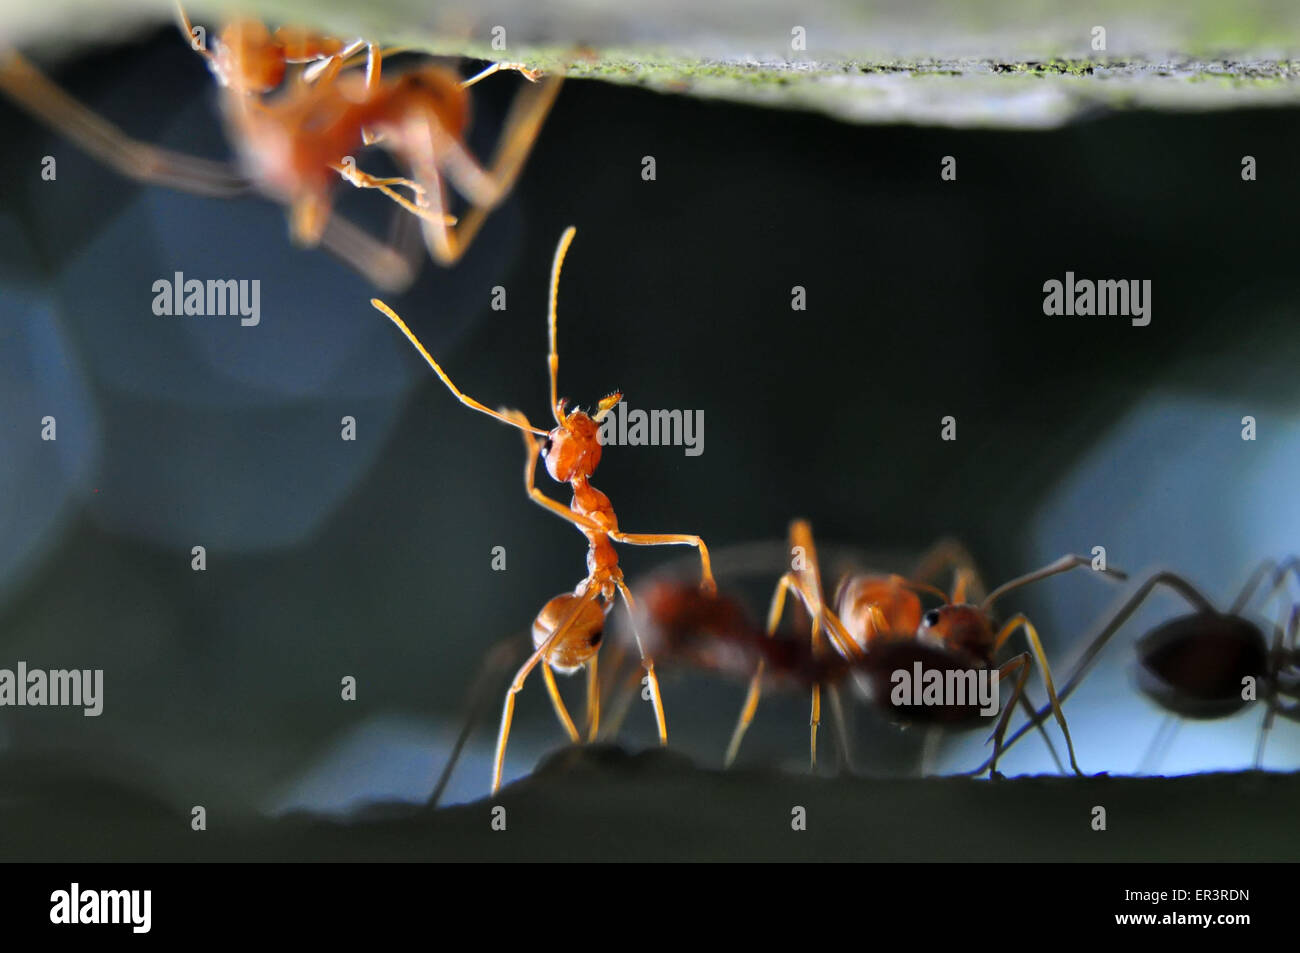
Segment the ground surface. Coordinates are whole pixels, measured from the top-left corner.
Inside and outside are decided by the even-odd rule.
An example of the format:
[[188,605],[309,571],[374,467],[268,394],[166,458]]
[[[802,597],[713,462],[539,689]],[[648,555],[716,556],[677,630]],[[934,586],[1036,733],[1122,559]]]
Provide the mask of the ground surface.
[[[612,747],[561,751],[530,778],[506,789],[495,799],[430,813],[403,805],[378,805],[347,821],[300,815],[274,820],[209,816],[205,832],[191,832],[188,813],[125,786],[58,774],[50,766],[5,764],[0,789],[0,855],[12,860],[208,860],[640,859],[937,860],[1098,860],[1279,861],[1300,859],[1300,835],[1294,822],[1300,774],[1218,774],[1177,778],[1041,777],[984,782],[955,778],[919,780],[820,779],[749,771],[725,773],[697,769],[679,755],[654,751],[632,756]],[[494,805],[505,807],[506,831],[493,831],[490,822]],[[794,807],[807,809],[807,830],[791,830]],[[1107,830],[1092,830],[1094,807],[1106,808]]]

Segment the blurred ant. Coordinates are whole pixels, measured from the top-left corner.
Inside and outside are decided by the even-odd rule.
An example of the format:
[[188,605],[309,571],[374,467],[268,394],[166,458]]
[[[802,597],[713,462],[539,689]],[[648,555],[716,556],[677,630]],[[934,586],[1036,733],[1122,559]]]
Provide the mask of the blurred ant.
[[[500,788],[507,742],[517,695],[530,672],[541,663],[542,674],[559,720],[574,743],[581,738],[563,703],[551,670],[569,675],[586,666],[588,673],[588,734],[593,740],[599,728],[599,690],[596,661],[602,638],[604,621],[618,593],[632,616],[635,602],[623,579],[614,542],[635,545],[693,545],[699,552],[702,574],[701,589],[716,592],[707,546],[699,536],[680,534],[632,534],[620,530],[610,499],[589,482],[602,456],[598,425],[623,397],[617,391],[600,400],[595,414],[567,410],[568,400],[558,398],[557,305],[558,283],[564,259],[577,230],[571,226],[561,236],[551,270],[548,315],[550,402],[556,426],[548,432],[534,427],[519,410],[494,411],[460,391],[400,317],[380,299],[371,300],[398,328],[460,402],[522,431],[526,447],[525,486],[529,498],[576,526],[588,541],[587,575],[574,590],[551,599],[533,622],[534,652],[516,674],[506,696],[493,773],[492,793]],[[660,744],[667,744],[667,728],[653,659],[636,637],[656,718]],[[539,454],[553,480],[570,486],[574,496],[569,508],[544,494],[534,484]]]
[[[1149,575],[1109,618],[1088,645],[1058,697],[1063,701],[1071,695],[1090,671],[1103,647],[1158,586],[1173,590],[1191,605],[1194,611],[1171,618],[1136,640],[1137,681],[1140,691],[1172,717],[1211,720],[1236,714],[1254,700],[1268,700],[1256,747],[1255,768],[1261,767],[1267,734],[1277,714],[1300,723],[1300,648],[1297,644],[1297,631],[1300,627],[1300,604],[1291,604],[1287,621],[1275,624],[1272,646],[1259,626],[1242,615],[1267,576],[1273,574],[1267,593],[1268,600],[1285,591],[1285,578],[1290,572],[1300,576],[1300,560],[1291,558],[1279,564],[1266,559],[1253,571],[1235,600],[1222,613],[1193,583],[1170,571],[1155,571]],[[1041,710],[1009,737],[1008,747],[1045,717]],[[1298,700],[1284,707],[1282,698]]]
[[[723,594],[710,595],[675,580],[658,580],[648,585],[639,595],[648,621],[642,627],[644,645],[662,664],[683,665],[714,673],[750,679],[756,671],[760,681],[780,687],[811,688],[824,685],[833,691],[847,681],[869,700],[877,698],[880,692],[874,683],[881,665],[871,655],[850,659],[838,653],[816,653],[806,635],[794,636],[789,630],[779,632],[770,624],[764,632],[739,602]],[[953,706],[940,712],[940,722],[979,717],[978,705]],[[842,741],[846,738],[843,715],[835,694],[831,695]],[[942,666],[945,660],[939,656],[925,659],[933,669]],[[1032,716],[1034,709],[1022,693],[1020,699]],[[918,709],[916,721],[935,711]],[[1055,759],[1055,749],[1044,731],[1043,736]],[[847,750],[843,753],[852,771]]]
[[[211,52],[178,5],[180,25],[191,45],[205,58],[222,88],[222,112],[244,175],[236,174],[225,164],[185,156],[135,141],[61,91],[16,51],[0,54],[0,89],[34,117],[60,131],[103,162],[131,178],[208,196],[240,195],[252,186],[288,208],[291,239],[304,246],[324,245],[379,287],[396,290],[411,284],[416,268],[409,254],[381,242],[332,213],[332,186],[337,176],[360,188],[375,188],[418,218],[429,254],[442,265],[459,261],[492,209],[508,194],[558,93],[559,78],[543,80],[520,64],[496,64],[465,81],[441,66],[426,66],[387,80],[382,75],[382,52],[375,44],[351,43],[308,31],[282,27],[273,33],[259,22],[238,19],[223,30]],[[531,81],[529,92],[515,98],[492,161],[485,169],[469,154],[464,138],[469,118],[469,87],[500,69],[515,69]],[[384,148],[411,178],[377,178],[359,170],[351,156],[373,142]],[[459,221],[449,214],[448,179],[467,198],[469,209]],[[364,77],[354,69],[364,45]],[[301,66],[296,76],[286,80],[289,65]],[[409,189],[413,202],[396,190]]]
[[[778,583],[769,613],[768,632],[774,631],[783,612],[787,593],[794,591],[812,618],[812,652],[815,659],[822,651],[820,634],[849,665],[864,674],[870,696],[891,718],[907,722],[930,721],[956,726],[978,721],[978,704],[917,705],[892,703],[891,686],[895,672],[913,672],[915,663],[944,675],[993,670],[995,656],[1017,630],[1023,630],[1031,648],[996,668],[999,683],[1014,674],[1016,678],[1012,696],[994,729],[994,754],[985,766],[994,774],[1011,710],[1023,699],[1031,655],[1043,676],[1053,712],[1065,738],[1073,771],[1081,773],[1038,632],[1026,615],[1019,613],[995,630],[990,609],[998,599],[1026,585],[1092,563],[1088,558],[1072,554],[997,587],[977,604],[966,603],[967,591],[978,578],[971,568],[959,567],[952,594],[894,575],[851,574],[837,587],[834,611],[824,603],[811,527],[800,519],[791,525],[790,540],[797,563]],[[727,754],[727,764],[733,762],[760,698],[764,662],[759,660]],[[810,749],[812,765],[816,765],[816,738],[820,712],[819,684],[813,684]],[[940,595],[945,604],[923,613],[918,591]],[[1110,576],[1126,578],[1122,571],[1099,569]],[[947,560],[957,551],[942,554]]]

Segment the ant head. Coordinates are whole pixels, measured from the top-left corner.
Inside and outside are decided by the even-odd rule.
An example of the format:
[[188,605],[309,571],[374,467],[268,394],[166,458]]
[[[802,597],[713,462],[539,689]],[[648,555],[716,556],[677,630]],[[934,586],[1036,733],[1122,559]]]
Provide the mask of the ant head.
[[556,417],[561,423],[549,432],[546,443],[541,450],[548,472],[557,482],[566,483],[590,477],[600,462],[602,451],[599,435],[600,423],[621,398],[621,394],[614,393],[601,400],[597,412],[594,416],[580,410],[566,412],[567,400],[559,400],[556,409]]
[[284,50],[262,22],[254,20],[237,20],[223,29],[210,63],[212,70],[222,85],[243,93],[259,94],[269,92],[282,84],[286,69]]
[[535,648],[539,648],[570,616],[578,602],[583,602],[577,616],[560,639],[551,647],[546,660],[552,669],[562,674],[572,674],[597,655],[602,641],[607,606],[596,600],[584,600],[582,596],[566,593],[553,598],[545,605],[533,623],[532,635]]
[[965,651],[979,657],[987,656],[992,652],[995,635],[989,615],[979,607],[967,604],[950,604],[927,611],[922,617],[916,638],[924,642],[930,642]]

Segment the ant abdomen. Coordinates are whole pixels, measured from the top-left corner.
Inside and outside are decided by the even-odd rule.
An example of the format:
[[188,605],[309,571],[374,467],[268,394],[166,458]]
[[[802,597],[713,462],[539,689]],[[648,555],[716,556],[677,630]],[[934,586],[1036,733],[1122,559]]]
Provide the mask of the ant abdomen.
[[550,600],[533,621],[532,636],[535,648],[540,648],[569,616],[576,602],[584,602],[567,631],[552,645],[547,654],[546,661],[555,672],[572,675],[597,655],[602,641],[608,605],[596,600],[585,600],[572,593],[564,593]]
[[1205,612],[1179,617],[1163,624],[1143,636],[1137,643],[1137,677],[1140,690],[1165,709],[1190,718],[1213,719],[1234,713],[1253,701],[1259,688],[1247,692],[1246,685],[1257,686],[1265,680],[1268,667],[1268,651],[1266,639],[1259,628],[1244,618],[1215,612]]

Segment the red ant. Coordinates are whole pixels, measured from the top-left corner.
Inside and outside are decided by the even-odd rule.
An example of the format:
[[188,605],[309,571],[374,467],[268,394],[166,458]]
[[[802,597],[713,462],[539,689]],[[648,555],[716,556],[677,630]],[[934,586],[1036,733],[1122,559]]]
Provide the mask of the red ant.
[[[427,247],[434,260],[447,266],[457,261],[516,179],[559,89],[559,78],[534,83],[529,95],[516,98],[490,166],[484,169],[469,153],[463,141],[469,118],[468,87],[499,69],[514,69],[535,82],[537,75],[519,64],[496,64],[465,81],[443,67],[427,66],[388,80],[381,76],[382,51],[374,44],[350,43],[307,31],[282,28],[273,33],[256,21],[238,20],[226,26],[210,52],[178,5],[181,26],[191,44],[205,58],[222,87],[222,108],[244,175],[234,174],[227,165],[180,155],[133,140],[63,92],[15,51],[0,56],[0,88],[23,108],[126,176],[208,196],[236,196],[252,185],[289,209],[290,236],[300,245],[323,244],[378,286],[398,290],[414,279],[414,266],[405,257],[332,213],[332,185],[337,175],[359,188],[375,188],[419,218]],[[351,155],[375,142],[409,170],[412,178],[377,178],[357,169]],[[460,221],[449,215],[448,179],[469,199],[469,209]],[[350,66],[365,45],[366,75],[358,77]],[[303,67],[294,80],[284,80],[289,64]],[[410,189],[415,202],[396,192],[395,187]]]
[[[889,669],[868,655],[850,660],[837,653],[815,653],[807,637],[761,629],[739,602],[723,594],[709,595],[674,580],[659,579],[645,587],[640,596],[648,621],[641,629],[647,650],[663,664],[688,666],[710,672],[749,679],[757,671],[762,682],[805,688],[824,685],[833,691],[848,681],[869,699],[881,695],[877,680]],[[910,720],[952,722],[978,719],[981,715],[977,703],[940,709],[913,707],[905,709]],[[947,660],[939,653],[928,653],[924,660],[926,666],[943,672]],[[845,739],[844,718],[836,694],[832,696],[841,741]],[[1021,698],[1030,714],[1035,710],[1022,693]],[[1044,732],[1045,741],[1055,757],[1054,748]],[[845,749],[846,762],[852,763]]]
[[[620,530],[610,499],[589,482],[603,454],[598,435],[600,423],[623,397],[617,391],[600,400],[595,414],[567,409],[567,399],[558,399],[557,303],[558,283],[565,255],[577,231],[571,226],[562,234],[551,269],[548,316],[550,403],[556,426],[548,432],[534,427],[520,410],[494,411],[460,391],[400,317],[382,301],[373,298],[370,303],[393,322],[460,402],[522,431],[526,448],[525,487],[529,498],[573,524],[588,539],[587,575],[574,590],[551,599],[533,622],[534,652],[517,672],[506,695],[493,772],[493,794],[499,789],[516,697],[530,672],[539,665],[556,712],[571,740],[578,743],[580,736],[567,712],[551,670],[568,675],[586,666],[588,672],[588,738],[595,738],[599,721],[599,691],[596,662],[606,617],[618,593],[632,616],[635,602],[624,581],[614,543],[649,546],[690,544],[698,550],[702,573],[701,589],[716,592],[708,550],[700,536],[680,534],[632,534]],[[638,641],[661,744],[667,744],[667,730],[653,657],[641,647]],[[544,494],[534,484],[539,454],[553,480],[570,486],[574,496],[569,508]]]
[[[834,611],[825,604],[810,525],[800,519],[791,525],[790,540],[797,563],[777,584],[768,618],[768,632],[775,631],[783,612],[787,592],[794,591],[812,618],[812,655],[817,658],[824,652],[821,635],[850,666],[864,675],[874,701],[894,719],[958,724],[976,721],[978,706],[958,704],[927,706],[893,704],[890,687],[895,673],[912,671],[915,664],[944,675],[992,670],[995,656],[1017,630],[1023,629],[1031,648],[996,668],[999,682],[1014,674],[1016,678],[1012,696],[994,730],[994,754],[986,766],[995,773],[1010,712],[1023,699],[1031,655],[1041,671],[1051,702],[1050,707],[1065,737],[1073,770],[1081,774],[1038,632],[1025,614],[1017,614],[995,630],[990,609],[999,598],[1028,584],[1092,563],[1086,557],[1071,555],[1001,585],[975,605],[965,602],[967,589],[979,579],[971,567],[960,566],[951,596],[928,585],[892,575],[855,574],[845,578],[837,588]],[[765,664],[760,658],[727,754],[727,764],[733,761],[757,707]],[[812,684],[810,758],[815,768],[817,731],[820,720],[820,684]],[[918,591],[940,595],[945,604],[923,612]],[[943,561],[965,562],[960,551],[948,548],[938,554]],[[1119,570],[1103,569],[1110,576],[1126,578]]]
[[[1090,642],[1058,697],[1064,702],[1086,677],[1106,643],[1158,586],[1168,587],[1191,605],[1194,611],[1170,619],[1143,635],[1135,644],[1139,690],[1172,716],[1208,720],[1234,715],[1256,699],[1269,701],[1256,746],[1255,768],[1261,765],[1266,738],[1276,715],[1300,722],[1300,701],[1283,707],[1281,698],[1300,700],[1300,648],[1297,644],[1297,631],[1300,627],[1300,604],[1292,605],[1286,624],[1275,624],[1272,647],[1259,626],[1242,615],[1268,573],[1274,574],[1268,591],[1269,599],[1283,590],[1287,573],[1300,574],[1300,560],[1293,558],[1279,564],[1267,559],[1254,570],[1229,609],[1220,612],[1196,586],[1169,570],[1152,572],[1117,608]],[[1045,717],[1041,710],[1007,740],[1008,747]]]

